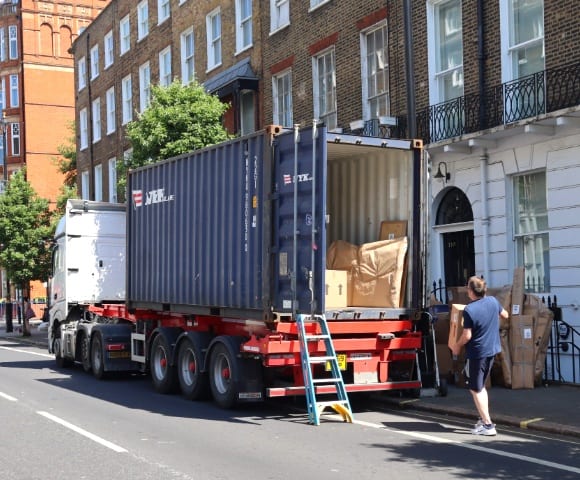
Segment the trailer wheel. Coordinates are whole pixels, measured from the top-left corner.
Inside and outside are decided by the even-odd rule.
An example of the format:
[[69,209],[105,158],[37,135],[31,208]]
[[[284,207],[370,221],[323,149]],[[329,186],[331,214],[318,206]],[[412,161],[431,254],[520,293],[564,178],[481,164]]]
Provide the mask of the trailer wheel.
[[186,398],[190,400],[197,400],[203,398],[207,398],[209,391],[208,373],[202,371],[203,365],[203,354],[199,339],[196,337],[189,337],[184,339],[179,347],[177,369],[178,378],[182,394]]
[[95,378],[99,379],[103,379],[105,376],[104,355],[103,348],[103,343],[100,332],[96,332],[93,337],[91,343],[90,355],[93,374]]
[[170,364],[171,354],[171,350],[167,340],[164,335],[160,334],[155,337],[152,344],[150,365],[151,375],[153,384],[156,391],[164,394],[172,392],[176,390],[177,383],[175,366]]
[[88,373],[92,371],[90,352],[91,354],[90,343],[90,339],[88,335],[84,333],[81,339],[81,360],[84,371]]
[[236,404],[238,395],[237,382],[240,368],[234,351],[230,344],[225,339],[222,341],[218,341],[215,345],[211,352],[209,376],[210,376],[210,385],[213,397],[216,403],[223,408],[231,408]]

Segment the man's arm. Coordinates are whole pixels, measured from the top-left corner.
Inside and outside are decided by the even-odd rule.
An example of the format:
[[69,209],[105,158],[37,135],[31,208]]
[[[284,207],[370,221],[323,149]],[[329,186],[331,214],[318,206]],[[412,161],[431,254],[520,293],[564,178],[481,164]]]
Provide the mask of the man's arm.
[[507,319],[509,315],[509,314],[506,310],[502,308],[502,311],[500,313],[500,317],[504,319]]

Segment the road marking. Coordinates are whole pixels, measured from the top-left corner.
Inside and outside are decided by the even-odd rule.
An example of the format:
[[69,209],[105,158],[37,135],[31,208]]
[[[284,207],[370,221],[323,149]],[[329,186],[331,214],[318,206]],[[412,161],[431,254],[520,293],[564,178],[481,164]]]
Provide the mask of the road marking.
[[28,350],[19,349],[10,347],[6,347],[2,346],[0,349],[2,349],[16,352],[29,354],[39,356],[46,358],[54,358],[54,356],[50,354],[41,353]]
[[17,400],[16,398],[1,392],[0,393],[0,397],[1,397],[7,400],[14,402],[18,401]]
[[532,419],[520,421],[520,428],[525,429],[527,429],[529,424],[532,423],[536,422],[541,421],[544,419],[542,418],[534,418]]
[[391,432],[423,440],[434,443],[443,444],[452,444],[464,448],[477,451],[523,461],[547,467],[574,473],[580,474],[580,468],[578,468],[527,456],[486,447],[469,443],[464,443],[457,440],[443,438],[421,433],[392,429],[387,428],[383,425],[353,419],[353,423],[372,428],[382,429]]
[[47,412],[41,411],[37,411],[38,414],[55,422],[100,444],[118,453],[123,453],[128,451],[121,447],[98,436],[89,432],[66,421]]

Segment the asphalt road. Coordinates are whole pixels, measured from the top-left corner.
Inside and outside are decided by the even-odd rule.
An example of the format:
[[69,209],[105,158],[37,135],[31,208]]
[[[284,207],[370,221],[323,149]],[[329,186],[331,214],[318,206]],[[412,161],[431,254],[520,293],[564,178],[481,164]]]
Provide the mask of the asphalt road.
[[178,396],[164,396],[154,392],[148,378],[137,376],[98,381],[78,368],[57,371],[53,359],[39,348],[0,339],[0,478],[8,480],[111,479],[201,480],[206,479],[395,479],[511,479],[580,478],[580,442],[570,438],[533,434],[523,431],[502,429],[497,437],[473,437],[465,420],[432,416],[417,413],[380,410],[367,401],[354,400],[355,424],[345,424],[332,415],[316,428],[307,424],[302,399],[248,405],[234,411],[223,411],[209,402],[189,402]]

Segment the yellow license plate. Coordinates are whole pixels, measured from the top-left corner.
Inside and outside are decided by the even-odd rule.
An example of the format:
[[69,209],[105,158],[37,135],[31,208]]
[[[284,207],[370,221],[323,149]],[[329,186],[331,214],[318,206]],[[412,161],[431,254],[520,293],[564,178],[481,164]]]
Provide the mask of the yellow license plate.
[[[347,369],[347,355],[345,354],[337,354],[336,356],[338,361],[339,369],[343,371]],[[331,365],[329,361],[327,361],[325,367],[326,371],[331,371]]]
[[126,351],[110,351],[112,352],[108,352],[108,358],[113,359],[130,358],[130,352]]

